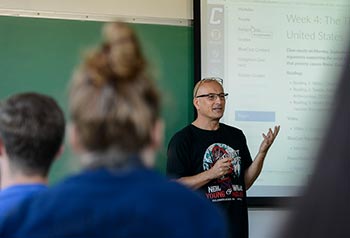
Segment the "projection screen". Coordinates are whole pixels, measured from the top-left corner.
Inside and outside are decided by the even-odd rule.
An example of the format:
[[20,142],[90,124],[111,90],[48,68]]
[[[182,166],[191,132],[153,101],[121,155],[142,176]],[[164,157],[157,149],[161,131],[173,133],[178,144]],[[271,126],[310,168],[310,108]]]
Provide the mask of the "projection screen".
[[278,137],[268,153],[261,174],[253,186],[248,191],[248,197],[289,197],[298,195],[312,172],[315,154],[322,139],[330,112],[333,96],[348,50],[350,22],[350,0],[301,1],[227,0],[204,0],[194,1],[195,13],[195,37],[195,47],[199,45],[201,49],[195,55],[195,63],[198,67],[196,80],[209,76],[222,77],[225,90],[229,95],[227,100],[225,114],[221,122],[243,129],[253,159],[256,155],[264,133],[275,125],[280,125],[281,129]]

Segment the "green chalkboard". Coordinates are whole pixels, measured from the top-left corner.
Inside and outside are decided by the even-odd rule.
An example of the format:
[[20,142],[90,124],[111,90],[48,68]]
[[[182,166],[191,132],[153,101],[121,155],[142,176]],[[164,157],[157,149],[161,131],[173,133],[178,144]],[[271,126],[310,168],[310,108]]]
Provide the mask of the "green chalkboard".
[[[63,109],[67,112],[67,84],[71,77],[72,72],[86,50],[101,42],[100,33],[103,22],[64,20],[14,17],[1,16],[0,22],[0,99],[3,99],[15,93],[30,91],[45,93],[54,97]],[[143,24],[132,24],[140,39],[145,54],[156,76],[156,80],[163,95],[163,115],[166,125],[164,145],[158,153],[156,169],[164,173],[166,161],[166,149],[169,139],[176,131],[184,126],[193,119],[193,111],[191,95],[193,84],[193,31],[192,27]],[[55,183],[67,175],[81,169],[77,159],[71,152],[66,138],[64,154],[54,163],[49,178],[51,184]],[[65,118],[70,119],[67,113]]]

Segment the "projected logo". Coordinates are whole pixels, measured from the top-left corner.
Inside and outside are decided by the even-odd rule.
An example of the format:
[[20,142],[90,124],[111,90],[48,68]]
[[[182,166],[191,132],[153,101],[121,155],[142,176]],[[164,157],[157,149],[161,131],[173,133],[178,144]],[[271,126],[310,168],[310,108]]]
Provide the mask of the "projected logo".
[[223,15],[222,17],[224,11],[223,7],[212,7],[210,10],[209,23],[213,25],[217,25],[222,23],[222,19]]
[[206,45],[205,47],[202,47],[202,54],[206,56],[206,58],[202,63],[203,75],[224,77],[225,70],[224,69],[224,59],[225,55],[224,50],[225,42],[225,7],[221,4],[209,4],[207,10],[207,14],[203,14],[207,17],[203,21],[206,25],[203,30],[202,35],[203,46]]
[[213,7],[208,10],[209,15],[208,22],[208,29],[209,39],[213,41],[221,41],[223,38],[223,27],[224,23],[223,19],[224,15],[224,9],[220,6],[211,6]]

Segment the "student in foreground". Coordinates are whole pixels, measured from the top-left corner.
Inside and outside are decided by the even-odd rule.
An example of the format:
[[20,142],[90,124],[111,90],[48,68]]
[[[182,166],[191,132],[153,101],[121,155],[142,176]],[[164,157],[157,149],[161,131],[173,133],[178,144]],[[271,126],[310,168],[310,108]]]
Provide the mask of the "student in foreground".
[[70,112],[72,122],[69,135],[72,148],[81,159],[83,171],[69,178],[36,198],[26,202],[17,210],[12,212],[4,221],[0,221],[0,237],[153,237],[225,237],[226,229],[223,217],[210,203],[193,192],[175,182],[170,181],[150,169],[153,165],[156,151],[162,141],[163,126],[160,117],[160,100],[159,93],[152,81],[135,34],[126,23],[108,23],[104,29],[104,43],[97,49],[85,58],[73,77],[70,89]]
[[0,159],[1,181],[0,202],[0,217],[5,216],[8,211],[15,207],[23,200],[36,194],[41,191],[46,190],[47,186],[49,169],[52,163],[61,150],[62,142],[64,137],[65,127],[64,115],[62,111],[55,101],[51,97],[41,94],[28,92],[14,95],[0,102]]

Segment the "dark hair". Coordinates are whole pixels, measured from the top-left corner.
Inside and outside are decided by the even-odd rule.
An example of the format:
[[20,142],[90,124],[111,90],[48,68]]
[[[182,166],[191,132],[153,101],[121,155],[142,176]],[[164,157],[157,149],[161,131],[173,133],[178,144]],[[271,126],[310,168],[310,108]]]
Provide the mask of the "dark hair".
[[350,165],[350,73],[350,55],[348,54],[341,80],[335,95],[334,105],[334,109],[325,138],[320,148],[313,174],[303,196],[293,212],[290,219],[279,235],[283,238],[290,238],[295,237],[302,238],[315,237],[319,238],[334,237],[350,237],[350,231],[349,227],[350,217],[350,208],[349,204],[350,198],[350,185],[349,187],[350,175],[349,171]]
[[36,93],[23,93],[12,96],[4,101],[0,102],[0,136],[5,146],[9,159],[11,168],[18,170],[27,175],[32,175],[37,174],[42,176],[46,176],[53,161],[63,141],[65,130],[65,124],[64,115],[62,111],[55,101],[51,97]]
[[134,32],[126,23],[118,22],[105,24],[103,31],[104,35],[104,43],[98,48],[88,54],[74,74],[70,90],[70,111],[72,120],[76,126],[81,144],[90,152],[102,153],[111,149],[126,154],[137,153],[150,143],[150,132],[160,114],[160,100],[158,91],[152,81],[149,73],[146,69],[146,62],[142,54],[141,49]]

